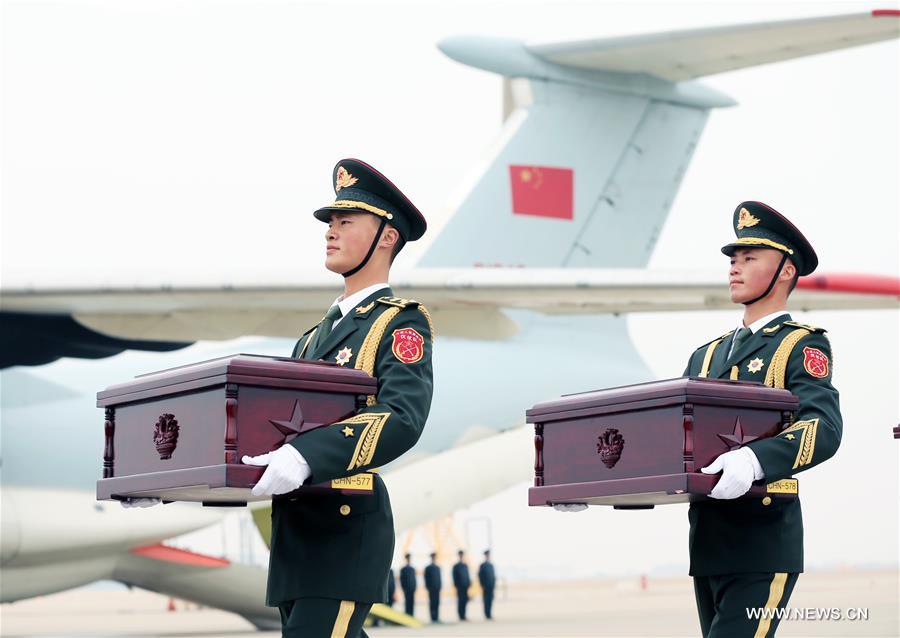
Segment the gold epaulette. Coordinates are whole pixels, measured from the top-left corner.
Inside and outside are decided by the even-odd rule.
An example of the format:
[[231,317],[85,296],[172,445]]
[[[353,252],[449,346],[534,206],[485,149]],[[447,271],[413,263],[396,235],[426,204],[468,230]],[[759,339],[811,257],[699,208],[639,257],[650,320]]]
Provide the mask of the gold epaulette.
[[389,297],[385,296],[376,300],[380,303],[399,308],[415,307],[420,305],[419,301],[394,297]]
[[805,329],[813,333],[825,333],[827,329],[807,324],[805,324],[789,320],[782,322],[786,325],[792,326]]

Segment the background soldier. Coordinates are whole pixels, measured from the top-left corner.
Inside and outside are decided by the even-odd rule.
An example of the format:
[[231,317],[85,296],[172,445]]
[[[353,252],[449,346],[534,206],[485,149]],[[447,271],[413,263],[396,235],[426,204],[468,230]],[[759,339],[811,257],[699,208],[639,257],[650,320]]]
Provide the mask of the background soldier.
[[453,581],[457,596],[457,606],[458,616],[461,621],[466,621],[466,608],[469,598],[468,591],[471,584],[471,580],[468,566],[464,561],[464,553],[461,549],[458,553],[458,562],[453,566],[452,573]]
[[842,426],[837,392],[832,383],[832,354],[824,329],[794,322],[784,308],[799,276],[810,274],[817,267],[817,256],[806,238],[787,219],[765,204],[749,201],[738,205],[733,218],[736,240],[721,249],[731,260],[729,278],[731,301],[746,305],[738,328],[697,349],[690,358],[684,375],[765,382],[766,386],[786,388],[799,398],[799,408],[794,423],[776,436],[758,439],[721,455],[701,471],[709,474],[723,472],[708,500],[690,504],[690,562],[702,632],[705,638],[765,637],[774,635],[778,619],[749,620],[747,609],[785,607],[803,566],[802,521],[799,499],[741,498],[755,481],[774,482],[811,468],[834,455],[841,441]]
[[483,598],[484,614],[486,619],[492,620],[492,605],[496,580],[494,567],[490,560],[490,550],[484,550],[484,562],[479,566],[478,575],[479,582],[483,593]]
[[[320,483],[369,472],[397,458],[417,442],[425,423],[432,399],[432,328],[428,312],[416,302],[394,297],[387,283],[391,262],[406,241],[418,240],[427,229],[423,216],[393,184],[372,167],[358,160],[344,159],[332,171],[336,201],[313,214],[327,224],[325,268],[344,276],[344,294],[335,301],[322,320],[301,337],[291,355],[296,358],[327,361],[367,371],[378,379],[378,390],[356,414],[342,421],[304,433],[271,453],[243,459],[245,463],[268,467],[252,493],[278,495],[290,493],[305,483]],[[378,473],[372,475],[373,492],[366,495],[296,494],[272,500],[272,540],[266,604],[280,607],[284,636],[325,637],[366,635],[361,626],[373,602],[387,602],[387,579],[394,547],[394,526],[389,497]]]
[[404,594],[405,606],[405,613],[410,616],[414,616],[414,597],[417,586],[417,582],[415,570],[411,564],[411,554],[408,553],[405,555],[406,565],[400,569],[400,585]]
[[424,569],[424,576],[426,588],[428,592],[430,616],[433,623],[439,623],[439,615],[440,593],[442,585],[442,581],[440,568],[436,562],[436,553],[431,553],[431,563]]

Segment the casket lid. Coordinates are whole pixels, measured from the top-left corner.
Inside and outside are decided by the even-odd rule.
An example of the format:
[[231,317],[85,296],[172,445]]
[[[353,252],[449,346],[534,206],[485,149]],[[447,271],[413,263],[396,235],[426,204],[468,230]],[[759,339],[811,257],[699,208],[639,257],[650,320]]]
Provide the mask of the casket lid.
[[559,418],[577,416],[577,412],[595,410],[599,413],[656,407],[667,404],[686,403],[729,405],[736,407],[759,407],[782,410],[796,410],[800,401],[787,390],[771,388],[757,382],[723,380],[694,377],[681,377],[574,394],[565,395],[559,399],[537,404],[525,413],[528,423],[542,422]]
[[191,390],[224,383],[237,383],[261,385],[275,385],[283,387],[320,389],[330,391],[363,394],[375,394],[377,390],[377,380],[361,370],[346,368],[331,362],[315,361],[241,353],[140,375],[127,382],[110,386],[97,394],[98,407],[121,403],[126,400],[137,400],[181,390]]

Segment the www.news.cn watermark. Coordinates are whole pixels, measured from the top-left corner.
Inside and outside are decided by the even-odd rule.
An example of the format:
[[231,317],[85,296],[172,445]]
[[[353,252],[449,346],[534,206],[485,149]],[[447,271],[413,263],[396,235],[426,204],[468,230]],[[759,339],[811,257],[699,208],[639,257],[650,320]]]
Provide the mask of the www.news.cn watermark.
[[826,608],[809,607],[800,608],[785,607],[785,608],[746,608],[748,619],[753,620],[805,621],[866,621],[870,618],[868,608],[853,607],[843,608],[836,607]]

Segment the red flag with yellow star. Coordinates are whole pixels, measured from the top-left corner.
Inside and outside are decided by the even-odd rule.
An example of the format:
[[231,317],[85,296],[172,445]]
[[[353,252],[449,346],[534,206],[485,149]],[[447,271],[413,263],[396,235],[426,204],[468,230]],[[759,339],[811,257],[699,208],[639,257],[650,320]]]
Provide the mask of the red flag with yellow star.
[[574,173],[573,169],[538,166],[510,165],[509,167],[512,195],[512,206],[514,214],[530,215],[571,220],[573,219],[573,191]]

